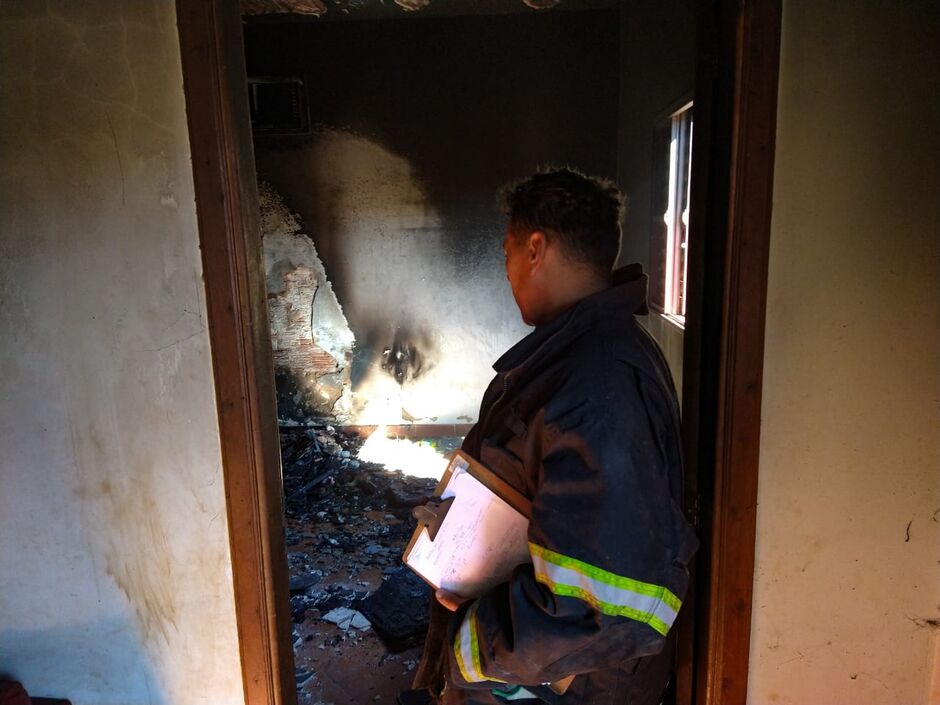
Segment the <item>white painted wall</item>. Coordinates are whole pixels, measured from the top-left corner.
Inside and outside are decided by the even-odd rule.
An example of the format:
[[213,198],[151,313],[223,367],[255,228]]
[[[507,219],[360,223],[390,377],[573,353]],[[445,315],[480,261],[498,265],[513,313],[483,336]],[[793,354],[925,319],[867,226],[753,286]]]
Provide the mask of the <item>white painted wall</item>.
[[170,1],[21,2],[0,5],[0,671],[21,680],[32,694],[62,696],[81,704],[243,703],[216,415],[174,7]]
[[681,406],[683,375],[684,329],[667,317],[654,311],[647,316],[642,316],[638,319],[656,340],[668,364]]
[[748,702],[752,704],[911,705],[939,702],[937,631],[924,621],[940,619],[940,514],[940,432],[938,406],[940,359],[940,266],[940,81],[940,7],[934,2],[883,3],[843,0],[821,3],[784,1],[764,385],[754,608]]

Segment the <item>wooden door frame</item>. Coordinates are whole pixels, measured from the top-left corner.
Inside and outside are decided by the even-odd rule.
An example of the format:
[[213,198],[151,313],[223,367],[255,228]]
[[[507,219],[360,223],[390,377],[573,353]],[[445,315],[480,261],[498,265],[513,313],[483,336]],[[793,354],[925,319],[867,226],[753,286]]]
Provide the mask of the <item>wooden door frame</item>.
[[260,216],[249,114],[240,4],[229,0],[177,0],[177,11],[184,87],[193,167],[199,237],[206,293],[232,565],[236,620],[246,705],[296,705],[296,697],[286,557],[278,427],[260,232]]
[[[690,635],[680,653],[677,701],[682,705],[743,705],[746,700],[753,573],[767,263],[769,244],[781,0],[703,0],[700,4],[699,47],[691,203],[692,225],[683,377],[684,439],[688,469],[687,495],[692,498],[702,543],[694,569],[689,611],[683,611],[683,630]],[[224,0],[177,0],[178,22],[220,432],[242,674],[246,705],[294,705],[296,701],[290,618],[273,367],[266,308],[255,171],[248,110],[240,4]]]
[[695,608],[683,618],[684,638],[680,642],[677,702],[681,705],[745,705],[749,665],[767,279],[771,218],[782,0],[717,0],[700,4],[692,174],[688,296],[683,367],[683,428],[686,462],[686,490],[702,543],[694,565],[690,601]]

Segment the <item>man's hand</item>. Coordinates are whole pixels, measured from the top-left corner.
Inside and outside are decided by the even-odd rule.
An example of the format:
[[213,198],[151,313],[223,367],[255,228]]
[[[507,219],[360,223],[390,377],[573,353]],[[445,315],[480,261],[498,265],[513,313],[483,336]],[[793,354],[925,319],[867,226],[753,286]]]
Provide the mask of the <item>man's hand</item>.
[[442,589],[435,590],[435,597],[439,603],[449,610],[455,612],[463,604],[470,599],[466,598]]

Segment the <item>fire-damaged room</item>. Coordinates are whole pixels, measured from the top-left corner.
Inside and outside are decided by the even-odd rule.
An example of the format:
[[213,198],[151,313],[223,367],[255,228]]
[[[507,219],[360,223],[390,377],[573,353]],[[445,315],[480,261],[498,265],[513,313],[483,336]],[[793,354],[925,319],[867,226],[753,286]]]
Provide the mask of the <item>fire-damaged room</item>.
[[940,705],[940,406],[940,170],[940,4],[931,0],[211,0],[0,0],[0,705],[328,705],[494,703],[581,705]]
[[447,17],[422,15],[435,6],[407,11],[390,2],[380,18],[356,18],[366,8],[335,6],[321,17],[247,21],[246,53],[250,96],[255,111],[254,144],[260,183],[265,260],[281,419],[300,421],[311,414],[353,424],[466,424],[475,420],[481,391],[492,376],[491,363],[527,331],[512,304],[502,264],[505,220],[496,203],[498,187],[543,165],[573,165],[588,173],[617,176],[619,62],[619,11],[615,8],[586,11],[533,11],[518,0],[487,4],[501,14],[465,14],[474,4],[455,2]]
[[[393,702],[397,692],[409,687],[420,657],[432,590],[400,560],[416,524],[411,509],[431,496],[447,460],[477,418],[480,400],[500,355],[527,334],[505,276],[503,242],[507,222],[497,197],[504,186],[543,168],[567,166],[629,185],[631,205],[621,263],[639,261],[649,269],[650,230],[660,235],[656,293],[662,296],[667,210],[678,211],[677,256],[684,248],[695,63],[693,3],[522,2],[383,3],[245,3],[245,49],[283,469],[296,677],[300,701],[331,703]],[[673,358],[675,376],[681,380],[682,309],[665,309],[661,300],[651,326]],[[685,260],[672,262],[676,291],[682,292]],[[671,138],[676,114],[686,126],[682,144]],[[669,202],[670,145],[673,150],[674,205]],[[651,180],[663,193],[651,198]]]

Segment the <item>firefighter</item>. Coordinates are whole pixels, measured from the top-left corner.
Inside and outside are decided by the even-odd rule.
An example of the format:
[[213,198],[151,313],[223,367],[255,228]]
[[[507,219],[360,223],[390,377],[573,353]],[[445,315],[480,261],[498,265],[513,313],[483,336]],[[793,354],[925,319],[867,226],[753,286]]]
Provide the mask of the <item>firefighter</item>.
[[661,702],[673,667],[673,626],[688,584],[688,565],[698,543],[680,508],[681,460],[678,405],[670,374],[660,350],[634,317],[646,313],[646,278],[638,264],[612,272],[620,247],[623,198],[611,183],[564,169],[540,172],[506,190],[504,196],[508,225],[503,244],[507,277],[522,318],[535,329],[494,363],[497,374],[483,397],[478,422],[465,439],[463,448],[533,501],[528,538],[532,562],[518,567],[509,580],[474,600],[438,591],[431,627],[414,686],[427,689],[426,701],[443,705],[541,702],[584,705],[655,705]]

